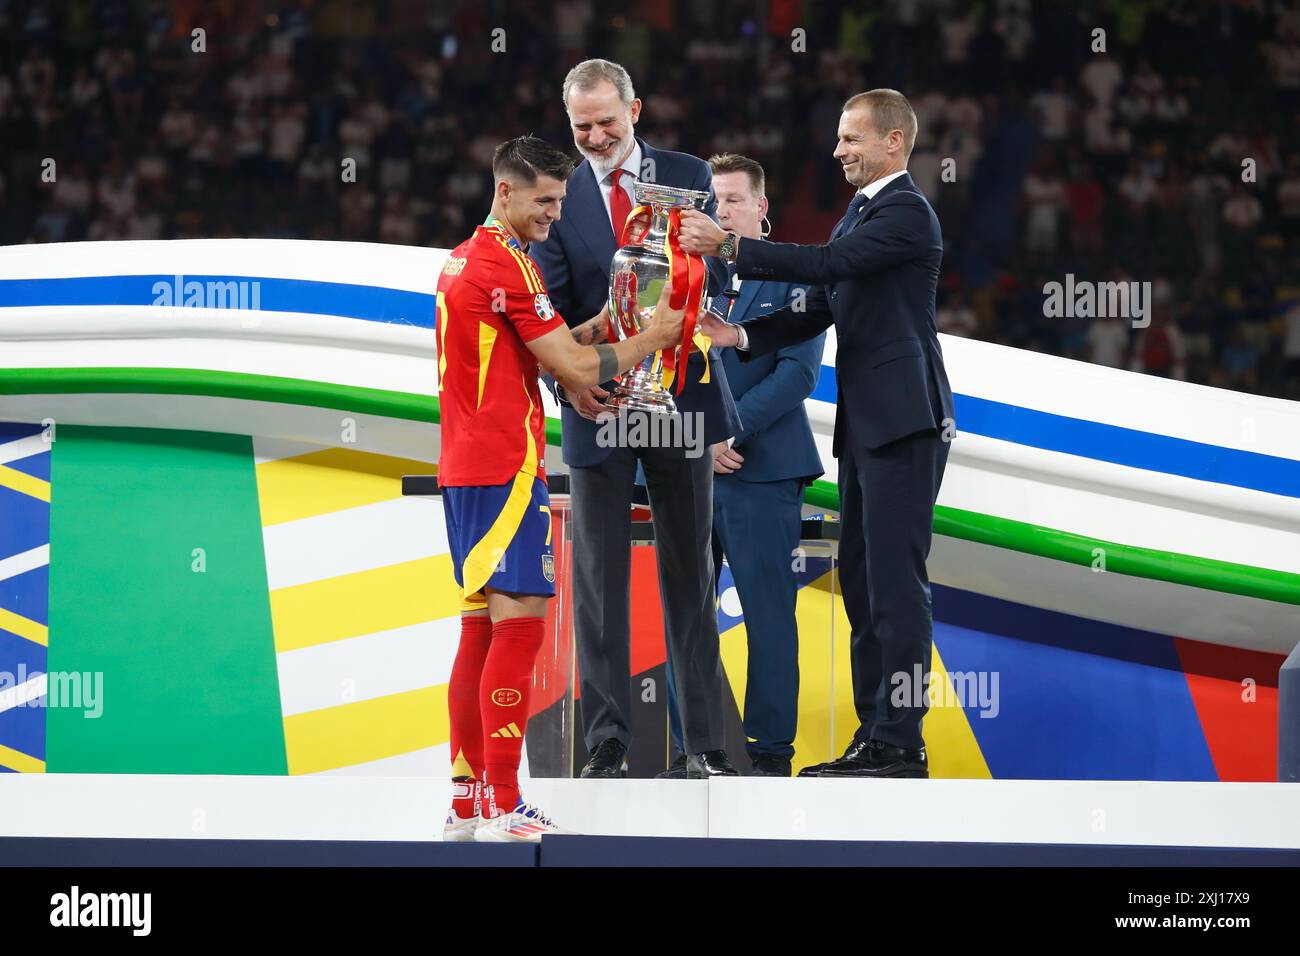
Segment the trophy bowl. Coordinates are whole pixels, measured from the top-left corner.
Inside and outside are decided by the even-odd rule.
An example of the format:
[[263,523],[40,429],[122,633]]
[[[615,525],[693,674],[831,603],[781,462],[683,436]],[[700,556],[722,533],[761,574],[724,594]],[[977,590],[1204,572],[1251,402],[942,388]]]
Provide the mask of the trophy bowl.
[[[690,207],[703,210],[709,193],[636,181],[633,190],[636,205],[650,207],[649,227],[628,229],[628,242],[616,252],[611,265],[609,302],[611,318],[617,337],[622,340],[638,333],[650,323],[664,285],[669,281],[669,262],[665,249],[670,209]],[[669,414],[676,413],[676,404],[663,382],[663,364],[657,351],[625,373],[605,404],[614,409]],[[677,374],[684,375],[686,369],[680,368]]]

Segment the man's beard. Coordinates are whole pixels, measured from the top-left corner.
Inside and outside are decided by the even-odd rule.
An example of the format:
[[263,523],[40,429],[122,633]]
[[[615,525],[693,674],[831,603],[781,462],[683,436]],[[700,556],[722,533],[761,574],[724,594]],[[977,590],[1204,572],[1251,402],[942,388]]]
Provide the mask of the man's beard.
[[623,141],[619,141],[604,152],[598,153],[580,147],[579,150],[590,163],[601,173],[607,173],[621,165],[620,159],[624,149]]

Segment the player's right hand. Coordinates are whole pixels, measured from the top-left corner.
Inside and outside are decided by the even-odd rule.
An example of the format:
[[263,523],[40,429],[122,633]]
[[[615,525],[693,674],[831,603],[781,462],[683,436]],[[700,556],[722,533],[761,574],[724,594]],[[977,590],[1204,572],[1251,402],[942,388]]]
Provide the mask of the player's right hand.
[[665,282],[653,315],[650,327],[643,334],[651,335],[658,349],[668,349],[680,344],[683,329],[685,309],[672,309],[668,302],[671,294],[671,284]]

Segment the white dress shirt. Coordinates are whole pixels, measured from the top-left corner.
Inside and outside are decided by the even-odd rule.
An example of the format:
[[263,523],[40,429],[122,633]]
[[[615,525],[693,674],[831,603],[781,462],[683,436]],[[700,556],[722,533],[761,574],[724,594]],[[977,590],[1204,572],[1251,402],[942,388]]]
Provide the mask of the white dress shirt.
[[904,169],[895,173],[876,180],[861,188],[858,192],[864,195],[869,200],[875,196],[886,185],[890,182],[905,174],[908,170]]
[[[639,143],[634,140],[633,149],[621,166],[629,175],[621,177],[620,186],[626,193],[633,209],[636,205],[633,189],[633,183],[639,180],[642,157],[642,151]],[[612,170],[603,174],[599,173],[594,166],[590,167],[596,179],[604,205],[607,220],[611,220],[611,192],[613,187]]]

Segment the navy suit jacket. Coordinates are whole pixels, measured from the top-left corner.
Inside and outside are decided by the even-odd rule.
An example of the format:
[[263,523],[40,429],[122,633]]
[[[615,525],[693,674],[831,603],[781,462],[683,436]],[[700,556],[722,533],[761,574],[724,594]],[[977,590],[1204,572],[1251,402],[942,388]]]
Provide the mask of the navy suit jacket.
[[[552,225],[547,241],[530,244],[529,253],[540,269],[553,306],[572,328],[597,315],[608,300],[610,267],[617,248],[613,229],[590,163],[584,159],[570,175],[561,218]],[[739,432],[740,424],[718,349],[710,350],[710,382],[700,384],[705,358],[693,350],[682,393],[673,395],[680,413],[703,413],[704,441],[708,444],[726,440]],[[652,161],[655,180],[661,184],[709,192],[705,213],[716,219],[716,200],[713,195],[710,166],[703,160],[683,153],[655,149],[639,138],[643,165]],[[596,466],[608,456],[611,448],[598,445],[596,438],[600,425],[585,419],[565,402],[561,411],[563,460],[572,467]],[[709,269],[708,293],[719,292],[726,280],[725,264],[713,257],[704,260]],[[607,382],[602,387],[612,391],[613,383]]]
[[834,323],[837,333],[837,411],[833,454],[840,458],[846,439],[846,420],[851,416],[853,441],[870,450],[920,430],[942,430],[955,421],[952,396],[937,335],[935,300],[943,247],[938,217],[906,172],[868,201],[839,237],[825,245],[801,245],[741,239],[735,264],[741,278],[779,278],[811,284],[804,310],[789,307],[745,323],[750,349],[739,354],[743,362],[815,336]]
[[[799,478],[809,483],[824,473],[804,402],[817,386],[825,342],[824,332],[809,340],[742,362],[734,349],[724,349],[723,362],[742,425],[734,446],[744,458],[744,464],[731,477],[753,483]],[[738,295],[726,316],[726,297],[716,297],[711,306],[731,323],[742,322],[786,306],[801,293],[806,295],[806,286],[793,283],[750,279],[741,283]]]

